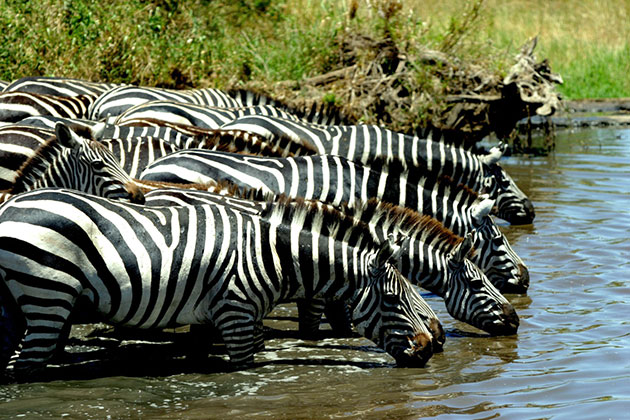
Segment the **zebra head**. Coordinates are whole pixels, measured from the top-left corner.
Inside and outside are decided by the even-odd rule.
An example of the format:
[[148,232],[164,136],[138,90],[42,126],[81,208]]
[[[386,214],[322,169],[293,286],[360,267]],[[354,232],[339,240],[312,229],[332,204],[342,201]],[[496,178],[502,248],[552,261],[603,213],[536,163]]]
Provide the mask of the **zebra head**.
[[73,178],[82,191],[92,194],[116,200],[141,204],[144,203],[144,196],[139,188],[130,177],[121,167],[119,163],[109,150],[99,142],[79,136],[64,123],[58,122],[55,126],[55,131],[58,142],[61,146],[67,148],[68,160],[68,173],[63,175],[69,178]]
[[473,246],[476,251],[469,259],[481,269],[495,287],[502,293],[526,293],[529,286],[529,272],[521,258],[514,252],[507,239],[500,230],[489,214],[496,201],[482,195],[482,200],[474,204],[470,209],[472,222],[475,232],[473,236]]
[[433,346],[434,336],[428,329],[428,325],[441,332],[441,336],[437,341],[444,340],[443,330],[435,314],[412,286],[388,260],[400,247],[392,245],[387,239],[371,262],[370,274],[372,278],[369,286],[363,289],[352,303],[352,316],[355,325],[360,334],[374,342],[394,358],[399,366],[420,367],[424,366],[434,352]]
[[501,144],[500,146],[492,148],[489,154],[481,157],[485,177],[484,184],[484,192],[497,199],[496,206],[497,208],[496,215],[501,218],[512,224],[531,224],[535,216],[534,208],[530,199],[521,191],[513,180],[507,173],[498,163],[499,160],[507,147],[507,144]]
[[448,311],[454,318],[470,324],[493,335],[510,335],[516,333],[519,325],[519,319],[513,307],[490,282],[477,266],[466,258],[472,247],[474,232],[470,232],[450,255],[447,261],[449,280],[449,286],[444,298]]

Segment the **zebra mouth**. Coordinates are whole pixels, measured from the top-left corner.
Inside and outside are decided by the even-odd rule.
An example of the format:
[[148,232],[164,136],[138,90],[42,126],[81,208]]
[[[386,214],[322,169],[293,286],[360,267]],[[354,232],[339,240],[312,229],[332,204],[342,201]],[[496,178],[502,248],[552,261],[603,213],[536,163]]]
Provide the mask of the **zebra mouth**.
[[427,334],[421,333],[411,338],[406,336],[407,344],[401,342],[391,354],[394,358],[398,367],[412,367],[416,368],[420,367],[424,367],[433,354],[432,345],[432,338]]
[[520,324],[519,317],[514,309],[511,304],[507,303],[502,305],[502,310],[503,312],[499,320],[492,322],[488,327],[483,329],[492,335],[512,335],[517,333],[518,328]]

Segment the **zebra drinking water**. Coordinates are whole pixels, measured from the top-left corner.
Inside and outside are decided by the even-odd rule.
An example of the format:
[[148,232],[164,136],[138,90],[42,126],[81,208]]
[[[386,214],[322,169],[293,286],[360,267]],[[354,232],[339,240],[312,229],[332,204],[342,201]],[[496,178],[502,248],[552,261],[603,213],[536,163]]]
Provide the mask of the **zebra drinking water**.
[[483,201],[469,189],[454,183],[450,179],[438,178],[418,170],[409,170],[402,162],[394,161],[389,162],[379,161],[368,167],[337,156],[308,156],[280,159],[254,157],[201,150],[186,150],[158,159],[146,168],[139,177],[143,180],[164,181],[178,183],[205,183],[215,180],[226,180],[245,188],[261,189],[267,192],[282,193],[292,197],[302,197],[339,205],[344,202],[352,203],[356,200],[366,201],[370,198],[376,198],[406,207],[434,217],[458,235],[463,236],[475,229],[474,245],[477,250],[473,262],[478,263],[496,287],[503,292],[522,293],[526,292],[529,280],[527,268],[488,215],[494,200]]
[[17,373],[44,365],[50,358],[78,298],[83,295],[105,319],[114,324],[140,328],[160,328],[179,325],[211,323],[221,332],[231,361],[237,364],[251,363],[259,335],[255,327],[278,302],[300,298],[344,299],[353,305],[353,319],[359,332],[387,351],[401,365],[422,366],[432,356],[431,335],[425,325],[436,320],[435,315],[413,288],[388,261],[400,247],[388,241],[378,244],[362,226],[346,222],[339,213],[303,203],[295,205],[280,201],[256,216],[218,205],[151,207],[122,203],[78,192],[55,189],[44,189],[18,195],[0,206],[0,273],[4,290],[11,294],[2,296],[2,302],[15,301],[25,319],[25,331],[14,328],[21,323],[4,316],[0,321],[0,327],[12,334],[11,348],[3,348],[0,361],[5,363],[15,349],[21,348],[11,365]]

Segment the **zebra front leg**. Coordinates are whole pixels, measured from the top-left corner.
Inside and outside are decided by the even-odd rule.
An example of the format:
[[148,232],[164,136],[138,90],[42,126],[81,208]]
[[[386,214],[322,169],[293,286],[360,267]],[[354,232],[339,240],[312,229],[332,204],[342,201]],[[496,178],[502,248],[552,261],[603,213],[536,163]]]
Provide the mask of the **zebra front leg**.
[[297,301],[299,332],[301,337],[307,339],[319,339],[319,328],[322,316],[324,312],[325,305],[325,301],[320,299],[298,299]]
[[231,362],[236,368],[246,368],[252,365],[254,360],[254,355],[256,348],[256,341],[261,338],[257,335],[257,331],[256,322],[251,319],[242,319],[237,321],[232,318],[227,326],[219,326],[223,340]]
[[329,324],[333,332],[336,337],[353,337],[353,330],[351,314],[347,302],[342,300],[332,300],[325,303],[324,313]]

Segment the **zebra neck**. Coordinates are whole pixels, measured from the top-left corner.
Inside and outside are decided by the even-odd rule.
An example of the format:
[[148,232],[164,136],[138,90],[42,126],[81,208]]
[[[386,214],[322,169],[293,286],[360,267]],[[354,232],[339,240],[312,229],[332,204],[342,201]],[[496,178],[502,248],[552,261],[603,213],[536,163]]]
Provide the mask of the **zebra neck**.
[[275,246],[285,279],[289,285],[284,294],[283,298],[317,298],[354,300],[360,290],[367,286],[370,276],[368,264],[370,251],[369,247],[362,247],[361,243],[351,244],[331,236],[322,235],[312,226],[306,229],[300,222],[290,225],[283,224],[276,227],[275,232]]
[[12,194],[16,194],[47,186],[50,184],[51,179],[55,178],[55,186],[62,187],[66,186],[63,182],[67,179],[64,177],[55,177],[55,173],[58,175],[63,166],[62,162],[66,160],[71,150],[63,148],[54,142],[49,142],[38,149],[37,153],[24,163],[24,165],[18,170],[18,174],[10,191]]

